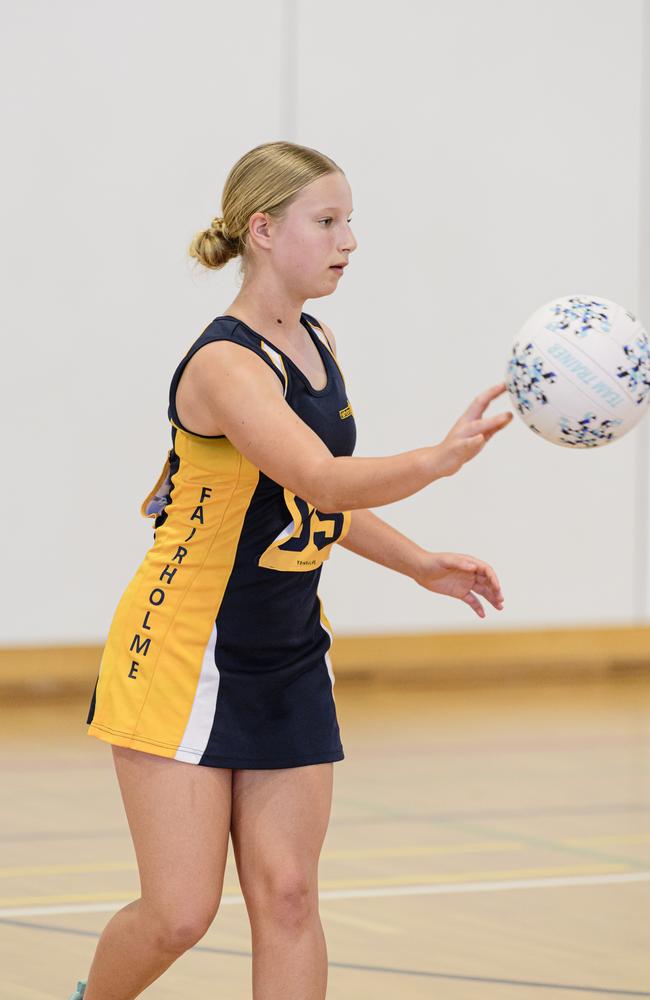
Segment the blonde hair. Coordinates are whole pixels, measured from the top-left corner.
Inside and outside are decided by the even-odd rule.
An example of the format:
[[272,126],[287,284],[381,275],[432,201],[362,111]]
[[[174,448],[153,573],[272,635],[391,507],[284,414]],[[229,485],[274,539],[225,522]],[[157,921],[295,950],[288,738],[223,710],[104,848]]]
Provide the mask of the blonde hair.
[[189,254],[207,268],[220,269],[233,257],[241,256],[240,274],[246,261],[249,218],[256,212],[264,212],[274,219],[280,219],[299,191],[320,176],[338,171],[342,173],[341,168],[330,158],[314,149],[285,141],[276,141],[260,145],[245,153],[234,165],[227,176],[222,195],[222,217],[214,217],[210,228],[197,232],[189,246]]

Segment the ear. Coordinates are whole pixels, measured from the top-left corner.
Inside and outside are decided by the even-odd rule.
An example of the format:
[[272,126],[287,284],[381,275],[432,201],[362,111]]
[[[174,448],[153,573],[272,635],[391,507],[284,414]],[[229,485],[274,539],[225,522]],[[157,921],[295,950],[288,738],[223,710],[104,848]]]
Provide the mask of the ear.
[[264,212],[256,212],[249,218],[249,230],[251,237],[259,247],[270,249],[271,234],[270,229],[270,219]]

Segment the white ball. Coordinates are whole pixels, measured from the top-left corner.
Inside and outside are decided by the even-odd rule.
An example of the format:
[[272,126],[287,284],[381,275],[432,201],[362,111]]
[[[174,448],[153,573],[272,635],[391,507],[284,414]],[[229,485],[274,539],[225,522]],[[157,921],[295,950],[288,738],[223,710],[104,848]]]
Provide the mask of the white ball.
[[650,356],[648,335],[636,317],[628,310],[614,302],[594,295],[576,294],[553,300],[536,310],[524,324],[515,339],[504,379],[516,411],[530,429],[553,443],[569,447],[589,448],[605,445],[623,436],[640,421],[650,406]]

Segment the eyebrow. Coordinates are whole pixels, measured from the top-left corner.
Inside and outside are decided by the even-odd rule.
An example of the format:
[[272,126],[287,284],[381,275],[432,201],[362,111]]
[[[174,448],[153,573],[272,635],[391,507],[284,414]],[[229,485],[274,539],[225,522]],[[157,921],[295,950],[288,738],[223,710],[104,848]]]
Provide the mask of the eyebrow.
[[[330,211],[334,211],[334,212],[338,210],[338,207],[334,206],[336,207],[326,207],[319,210],[325,212]],[[355,209],[351,209],[349,214],[351,214],[354,210]]]

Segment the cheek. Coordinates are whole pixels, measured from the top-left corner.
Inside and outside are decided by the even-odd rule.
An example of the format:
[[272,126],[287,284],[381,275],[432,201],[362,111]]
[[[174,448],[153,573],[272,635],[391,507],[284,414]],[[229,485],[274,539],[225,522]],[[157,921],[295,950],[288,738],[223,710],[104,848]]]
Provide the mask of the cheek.
[[285,259],[291,268],[301,273],[305,273],[322,267],[324,258],[328,257],[330,245],[329,235],[326,230],[321,231],[317,230],[301,230],[292,235],[288,233],[288,239],[284,247]]

